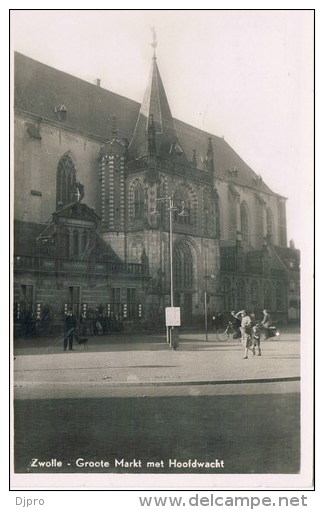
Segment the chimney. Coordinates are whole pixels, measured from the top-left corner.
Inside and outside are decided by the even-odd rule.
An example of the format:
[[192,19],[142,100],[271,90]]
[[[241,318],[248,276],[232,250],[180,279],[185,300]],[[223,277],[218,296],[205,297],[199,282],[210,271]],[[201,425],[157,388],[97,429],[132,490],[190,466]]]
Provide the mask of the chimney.
[[101,79],[97,78],[96,77],[95,84],[96,86],[100,87],[101,85]]

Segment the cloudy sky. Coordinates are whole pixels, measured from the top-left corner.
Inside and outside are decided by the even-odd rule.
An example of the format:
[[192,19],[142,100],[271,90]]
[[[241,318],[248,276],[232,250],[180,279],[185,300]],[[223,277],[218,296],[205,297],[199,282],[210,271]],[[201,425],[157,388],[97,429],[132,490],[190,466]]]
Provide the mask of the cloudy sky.
[[102,87],[141,102],[149,76],[152,53],[152,27],[155,27],[158,45],[156,51],[160,70],[173,116],[225,139],[256,173],[260,173],[268,185],[276,192],[287,197],[288,239],[294,239],[297,246],[302,248],[305,241],[305,230],[312,231],[313,186],[313,12],[303,10],[118,10],[21,10],[11,12],[11,48],[37,60],[91,82],[100,77]]

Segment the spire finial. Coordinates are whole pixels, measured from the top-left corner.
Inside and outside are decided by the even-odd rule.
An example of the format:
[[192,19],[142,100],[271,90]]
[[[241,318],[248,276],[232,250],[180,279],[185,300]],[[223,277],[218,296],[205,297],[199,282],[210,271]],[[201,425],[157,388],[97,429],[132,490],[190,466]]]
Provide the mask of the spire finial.
[[153,37],[153,43],[152,41],[151,45],[153,48],[153,59],[157,59],[156,58],[155,50],[157,46],[157,41],[155,27],[151,27],[151,29]]

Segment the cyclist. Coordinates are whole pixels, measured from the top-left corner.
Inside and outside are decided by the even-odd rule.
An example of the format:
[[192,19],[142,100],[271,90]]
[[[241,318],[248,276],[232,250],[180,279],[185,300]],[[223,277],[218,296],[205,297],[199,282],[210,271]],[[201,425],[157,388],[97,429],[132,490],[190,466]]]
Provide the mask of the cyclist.
[[268,339],[270,336],[268,327],[269,328],[271,325],[271,317],[267,309],[263,310],[263,318],[261,322],[261,325],[264,331],[265,339]]

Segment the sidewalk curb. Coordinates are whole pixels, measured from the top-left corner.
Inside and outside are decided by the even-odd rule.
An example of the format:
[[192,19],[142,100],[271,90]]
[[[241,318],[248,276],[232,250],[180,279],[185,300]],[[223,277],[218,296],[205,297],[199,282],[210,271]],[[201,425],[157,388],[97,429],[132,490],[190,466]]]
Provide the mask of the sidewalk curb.
[[141,387],[146,386],[154,387],[155,386],[177,386],[200,385],[215,385],[238,384],[261,383],[285,382],[300,381],[301,377],[297,376],[294,377],[283,377],[275,378],[255,379],[221,380],[192,381],[176,381],[160,382],[156,381],[138,382],[108,382],[109,387],[110,386]]
[[[61,382],[57,383],[47,382],[26,384],[26,386],[32,386],[36,384],[47,385],[87,385],[90,387],[97,385],[105,385],[111,387],[148,387],[171,386],[175,386],[218,385],[241,384],[273,383],[280,382],[293,382],[300,381],[302,377],[296,376],[291,377],[285,377],[257,379],[248,379],[226,380],[186,381],[179,381],[157,382],[153,381],[141,382],[128,382],[124,381],[116,382],[91,381],[83,382]],[[18,382],[17,387],[22,387]]]

